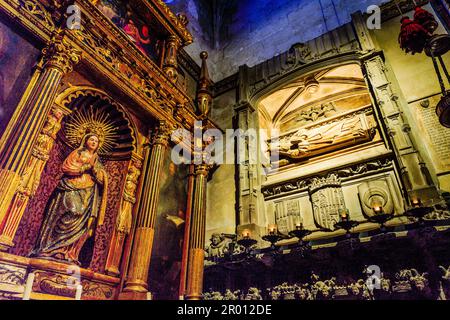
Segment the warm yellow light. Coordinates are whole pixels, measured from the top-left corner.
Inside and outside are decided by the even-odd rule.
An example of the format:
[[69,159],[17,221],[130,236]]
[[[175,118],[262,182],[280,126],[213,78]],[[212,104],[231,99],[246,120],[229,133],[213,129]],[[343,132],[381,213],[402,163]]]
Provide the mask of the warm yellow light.
[[249,229],[248,231],[247,229],[243,231],[242,234],[243,238],[250,238],[251,233]]
[[277,226],[275,225],[269,225],[268,230],[269,228],[269,234],[273,235],[273,233],[274,235],[277,229]]
[[415,199],[413,199],[412,202],[413,207],[420,207],[421,205],[421,200],[417,198]]
[[378,214],[382,212],[383,210],[381,206],[376,206],[373,208],[374,212]]

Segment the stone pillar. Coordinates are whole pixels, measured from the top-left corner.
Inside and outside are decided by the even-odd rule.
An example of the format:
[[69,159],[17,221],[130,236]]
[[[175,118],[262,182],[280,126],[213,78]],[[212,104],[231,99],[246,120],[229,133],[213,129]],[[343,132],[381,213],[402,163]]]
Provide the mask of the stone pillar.
[[404,186],[410,199],[416,198],[420,198],[423,202],[428,200],[433,201],[439,201],[439,195],[436,187],[433,182],[429,171],[419,151],[415,146],[411,128],[405,115],[405,110],[408,106],[407,102],[402,95],[395,76],[386,64],[382,56],[382,52],[376,52],[376,42],[372,38],[366,24],[366,20],[361,12],[357,12],[352,15],[352,20],[363,53],[368,54],[364,62],[365,75],[368,83],[373,89],[373,98],[377,103],[381,113],[380,117],[385,124],[387,129],[387,134],[384,134],[385,139],[389,140],[400,167],[400,175]]
[[239,220],[237,228],[238,236],[244,230],[250,230],[254,239],[264,235],[267,227],[265,217],[263,205],[263,197],[261,192],[262,172],[261,154],[259,144],[259,124],[258,113],[247,99],[248,93],[248,66],[241,66],[239,72],[239,80],[238,103],[234,106],[235,116],[235,128],[239,130],[241,134],[238,138],[236,161],[239,178],[238,189],[238,212]]
[[154,236],[154,229],[159,198],[160,190],[160,180],[165,152],[168,146],[170,135],[170,130],[164,122],[161,122],[152,138],[152,143],[151,152],[146,169],[144,180],[145,182],[143,187],[137,219],[135,234],[127,280],[124,291],[119,298],[124,299],[142,300],[145,299],[148,291],[148,275]]
[[184,297],[186,289],[186,284],[188,268],[189,248],[191,218],[192,214],[192,210],[194,191],[195,167],[194,165],[190,165],[189,168],[188,182],[187,195],[187,202],[185,218],[185,230],[183,243],[182,264],[181,263],[180,279],[179,296]]
[[374,96],[381,112],[381,117],[386,126],[388,132],[388,136],[397,159],[400,166],[400,174],[410,200],[416,198],[420,198],[423,203],[440,201],[440,197],[429,172],[419,152],[414,144],[410,126],[405,116],[403,111],[407,104],[402,97],[399,89],[394,86],[395,79],[384,62],[380,54],[369,57],[364,63],[368,81],[373,88]]
[[106,272],[111,275],[116,276],[120,274],[119,268],[124,241],[127,235],[130,233],[132,226],[134,206],[136,202],[136,193],[139,183],[139,179],[141,175],[142,163],[141,157],[136,154],[133,154],[129,167],[123,191],[121,207],[117,217],[116,224],[110,244],[108,256],[106,263]]
[[[25,205],[23,196],[18,196],[13,208],[11,205],[17,192],[23,191],[23,181],[27,179],[24,175],[30,164],[30,158],[33,152],[35,143],[43,129],[47,118],[56,96],[60,82],[64,74],[72,71],[74,66],[80,59],[81,53],[70,45],[62,32],[55,35],[49,44],[43,51],[42,70],[33,86],[25,93],[27,97],[20,111],[20,115],[14,117],[15,121],[10,123],[0,146],[0,225],[3,225],[2,233],[1,246],[4,250],[12,245],[12,237],[15,232],[16,225],[20,219]],[[5,219],[9,219],[8,231],[5,227]],[[8,217],[9,213],[15,217]]]
[[175,36],[169,36],[166,43],[165,55],[163,69],[166,74],[172,82],[176,83],[178,76],[178,64],[177,59],[178,51],[181,45],[180,40]]
[[207,185],[207,181],[209,166],[205,164],[195,165],[194,180],[194,184],[192,208],[192,214],[190,222],[189,237],[189,248],[188,265],[186,297],[187,300],[199,300],[202,298],[203,282],[204,260],[205,237],[206,219],[206,207]]

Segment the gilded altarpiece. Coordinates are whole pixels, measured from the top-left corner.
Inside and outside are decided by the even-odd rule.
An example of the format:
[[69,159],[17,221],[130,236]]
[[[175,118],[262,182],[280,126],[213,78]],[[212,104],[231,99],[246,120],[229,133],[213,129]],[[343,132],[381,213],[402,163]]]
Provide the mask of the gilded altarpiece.
[[[69,104],[75,107],[71,114],[63,119],[61,125],[57,125],[51,137],[56,140],[50,152],[44,169],[41,176],[40,183],[36,180],[33,192],[33,196],[29,202],[19,226],[14,241],[15,245],[9,252],[21,256],[29,256],[35,244],[48,206],[48,202],[63,175],[62,169],[64,161],[73,150],[68,144],[66,135],[68,125],[65,120],[84,119],[79,114],[85,112],[93,112],[89,102],[97,106],[98,110],[104,110],[104,120],[107,116],[116,117],[114,121],[118,126],[114,129],[122,132],[122,139],[118,136],[115,149],[116,156],[107,156],[102,159],[103,164],[108,176],[108,188],[105,217],[102,225],[98,226],[94,233],[94,237],[90,237],[81,250],[79,260],[82,267],[101,273],[105,273],[105,264],[108,257],[108,252],[113,232],[117,225],[118,216],[124,207],[122,197],[131,156],[130,150],[134,147],[129,143],[135,139],[130,136],[132,130],[125,124],[129,121],[121,118],[121,114],[107,101],[91,94],[84,96],[81,92],[81,96]],[[48,118],[53,120],[54,113]],[[131,214],[129,209],[125,214]],[[131,215],[126,219],[132,219]],[[118,250],[123,249],[119,246]],[[63,130],[59,130],[62,126]]]

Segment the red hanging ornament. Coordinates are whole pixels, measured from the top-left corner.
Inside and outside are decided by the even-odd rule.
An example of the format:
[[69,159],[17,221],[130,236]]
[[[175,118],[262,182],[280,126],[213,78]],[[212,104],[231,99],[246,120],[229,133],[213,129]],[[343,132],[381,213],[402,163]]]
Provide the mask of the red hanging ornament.
[[426,42],[430,35],[424,27],[418,23],[405,16],[401,20],[401,29],[398,41],[399,41],[400,47],[407,53],[413,54],[422,52],[425,46]]
[[437,28],[438,24],[433,14],[418,6],[415,9],[414,17],[414,21],[423,26],[427,31],[431,36]]
[[149,30],[147,26],[145,25],[143,25],[142,30],[142,35],[146,38],[150,37],[149,36]]

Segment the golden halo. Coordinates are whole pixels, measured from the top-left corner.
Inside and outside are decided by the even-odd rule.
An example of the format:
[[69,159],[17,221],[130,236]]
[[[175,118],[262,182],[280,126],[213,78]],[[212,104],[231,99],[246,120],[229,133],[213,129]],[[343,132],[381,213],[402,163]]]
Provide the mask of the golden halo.
[[87,134],[92,133],[98,137],[99,143],[98,154],[105,155],[111,152],[114,148],[116,144],[114,141],[117,136],[117,127],[114,126],[109,114],[98,110],[94,110],[93,106],[90,106],[86,111],[86,108],[72,114],[65,124],[65,134],[67,141],[74,149],[79,147],[83,141],[83,139]]

